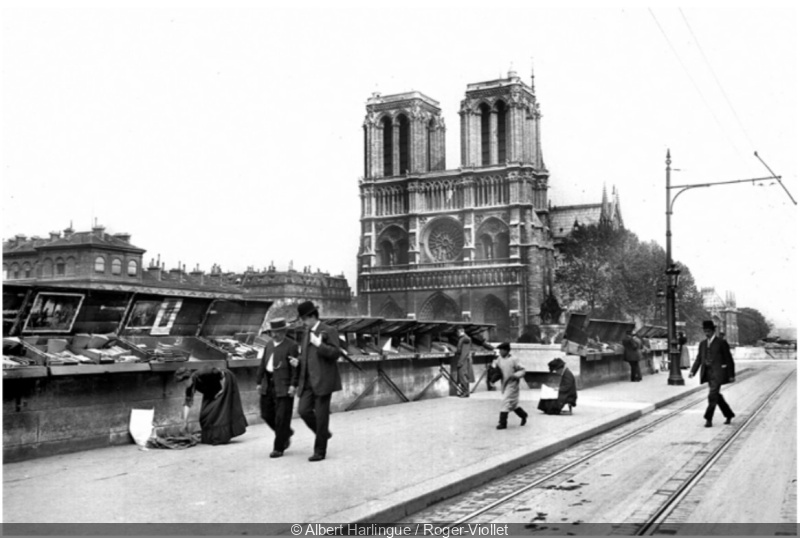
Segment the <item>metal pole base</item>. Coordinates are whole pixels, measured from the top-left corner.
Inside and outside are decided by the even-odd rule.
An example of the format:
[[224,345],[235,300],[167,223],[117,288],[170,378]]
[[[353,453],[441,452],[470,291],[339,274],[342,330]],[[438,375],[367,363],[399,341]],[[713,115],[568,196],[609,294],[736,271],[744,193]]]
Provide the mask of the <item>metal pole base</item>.
[[669,354],[670,356],[670,374],[668,380],[668,385],[685,385],[685,382],[680,372],[679,353],[671,350]]
[[685,385],[685,381],[680,374],[676,377],[675,376],[674,378],[672,373],[668,379],[668,385]]

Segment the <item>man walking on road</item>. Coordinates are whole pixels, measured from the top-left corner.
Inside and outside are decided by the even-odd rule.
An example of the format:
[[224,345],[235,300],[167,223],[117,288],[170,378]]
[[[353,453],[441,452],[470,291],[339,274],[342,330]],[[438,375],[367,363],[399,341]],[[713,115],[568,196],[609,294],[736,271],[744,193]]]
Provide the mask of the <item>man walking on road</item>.
[[694,377],[699,367],[701,375],[700,380],[701,384],[708,382],[709,387],[708,400],[708,406],[704,416],[706,422],[704,427],[711,427],[714,414],[717,404],[726,419],[725,424],[730,424],[735,415],[720,392],[721,385],[735,381],[735,368],[729,345],[724,339],[715,336],[716,328],[712,320],[703,321],[703,330],[707,338],[700,343],[697,356],[690,373],[689,378]]
[[294,432],[290,428],[295,391],[298,384],[298,346],[295,341],[286,337],[288,327],[284,318],[271,320],[269,329],[272,339],[266,346],[256,376],[257,390],[260,395],[260,405],[261,417],[275,433],[273,450],[270,454],[271,458],[281,457],[290,444],[290,438]]
[[341,390],[342,386],[337,363],[340,353],[337,330],[319,321],[319,311],[310,300],[298,305],[298,315],[307,329],[302,340],[298,391],[299,397],[298,413],[306,424],[315,434],[314,454],[308,460],[313,462],[325,460],[328,440],[331,436],[329,429],[330,405],[332,393]]

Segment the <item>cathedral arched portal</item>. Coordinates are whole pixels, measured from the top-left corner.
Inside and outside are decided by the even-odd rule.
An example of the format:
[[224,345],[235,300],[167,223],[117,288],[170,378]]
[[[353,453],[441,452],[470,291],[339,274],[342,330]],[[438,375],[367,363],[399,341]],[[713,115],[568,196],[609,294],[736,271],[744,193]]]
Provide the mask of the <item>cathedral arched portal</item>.
[[490,339],[497,341],[510,341],[510,318],[508,308],[504,302],[494,295],[487,295],[482,303],[483,319],[484,323],[494,324],[495,328],[490,332]]
[[386,228],[380,235],[378,241],[378,257],[380,266],[387,266],[408,265],[408,243],[407,232],[399,226],[394,225]]
[[507,226],[502,220],[493,217],[485,220],[478,229],[476,236],[478,245],[478,249],[476,249],[476,260],[506,259],[509,257],[509,231]]
[[387,319],[402,319],[406,318],[406,313],[391,296],[387,296],[387,297],[380,309],[378,316]]
[[461,321],[461,313],[460,309],[455,301],[443,293],[437,292],[428,298],[423,304],[418,313],[417,319],[423,321],[441,320],[448,321]]

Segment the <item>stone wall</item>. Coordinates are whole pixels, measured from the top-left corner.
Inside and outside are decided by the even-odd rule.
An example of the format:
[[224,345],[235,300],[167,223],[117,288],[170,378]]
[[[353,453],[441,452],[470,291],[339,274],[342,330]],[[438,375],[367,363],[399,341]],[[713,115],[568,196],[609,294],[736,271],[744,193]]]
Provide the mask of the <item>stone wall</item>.
[[[131,409],[155,409],[154,426],[159,435],[176,434],[180,425],[184,395],[183,387],[174,382],[172,371],[146,371],[142,372],[52,376],[36,378],[3,379],[3,461],[9,462],[82,450],[133,443],[128,431]],[[394,404],[404,401],[392,388],[386,377],[410,400],[444,397],[453,394],[446,379],[438,376],[441,362],[449,373],[449,359],[395,359],[371,362],[359,362],[357,367],[348,362],[339,362],[344,389],[334,394],[331,405],[333,412]],[[519,357],[528,371],[526,379],[530,387],[537,388],[546,377],[548,361],[561,356],[575,375],[579,389],[629,378],[629,368],[620,355],[608,355],[598,360],[564,354],[559,346],[535,344],[512,344],[512,353]],[[237,379],[244,411],[249,424],[260,424],[259,397],[255,387],[256,366],[232,367]],[[189,417],[197,430],[201,396],[197,395]],[[476,360],[474,366],[476,381],[484,371],[488,358]],[[642,360],[642,374],[654,373],[648,360]],[[486,390],[486,380],[480,380],[475,391]]]

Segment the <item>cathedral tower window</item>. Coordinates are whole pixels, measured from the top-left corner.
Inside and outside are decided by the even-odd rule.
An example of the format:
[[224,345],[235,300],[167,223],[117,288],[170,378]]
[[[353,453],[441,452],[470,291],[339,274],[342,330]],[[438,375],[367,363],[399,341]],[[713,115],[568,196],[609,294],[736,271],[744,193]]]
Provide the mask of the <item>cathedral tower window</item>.
[[491,123],[490,119],[491,115],[491,109],[486,103],[482,103],[479,108],[481,129],[480,133],[481,143],[481,165],[485,166],[491,164]]
[[393,176],[393,134],[392,120],[388,117],[384,117],[381,121],[383,132],[383,176]]
[[399,149],[399,175],[402,175],[406,173],[410,170],[409,157],[409,119],[403,114],[398,116],[397,121],[399,128]]
[[501,100],[497,102],[496,106],[497,112],[497,136],[498,158],[498,163],[505,163],[507,159],[506,143],[507,139],[506,127],[507,109],[505,102]]

